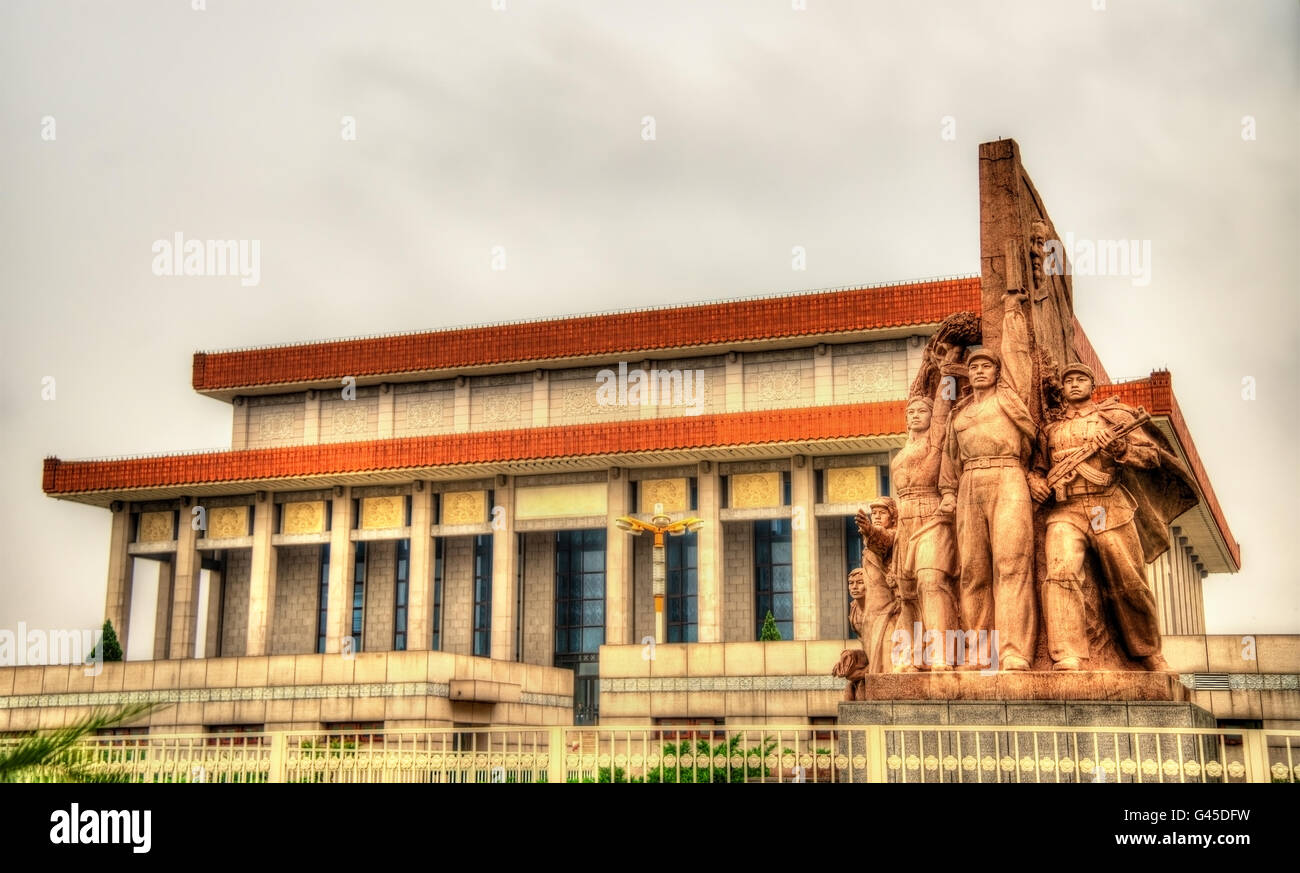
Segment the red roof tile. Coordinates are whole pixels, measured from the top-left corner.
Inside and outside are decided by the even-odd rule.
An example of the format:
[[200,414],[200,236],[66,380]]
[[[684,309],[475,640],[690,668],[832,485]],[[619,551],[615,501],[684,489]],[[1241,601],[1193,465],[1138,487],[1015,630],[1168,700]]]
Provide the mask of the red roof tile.
[[81,492],[166,487],[304,476],[326,476],[380,470],[491,463],[503,463],[601,455],[892,435],[901,432],[904,408],[903,401],[884,402],[545,427],[248,450],[97,461],[62,461],[56,458],[45,458],[43,489],[53,497]]
[[956,310],[980,310],[980,278],[971,277],[902,285],[811,293],[698,305],[436,331],[408,335],[323,342],[291,346],[194,354],[192,376],[194,390],[204,392],[369,376],[451,370],[468,367],[709,346],[786,337],[811,336],[937,323]]
[[1169,417],[1171,426],[1187,458],[1190,470],[1197,482],[1236,567],[1241,563],[1240,548],[1231,531],[1172,390],[1171,374],[1167,371],[1152,372],[1149,378],[1122,383],[1097,386],[1096,397],[1117,396],[1123,402],[1132,406],[1143,406],[1152,416],[1161,415]]

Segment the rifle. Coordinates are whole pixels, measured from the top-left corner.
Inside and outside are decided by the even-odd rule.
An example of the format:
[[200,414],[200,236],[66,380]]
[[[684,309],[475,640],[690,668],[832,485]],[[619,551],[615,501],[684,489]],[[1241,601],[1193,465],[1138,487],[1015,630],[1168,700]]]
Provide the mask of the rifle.
[[1138,407],[1136,417],[1127,424],[1119,424],[1098,432],[1066,459],[1051,469],[1046,479],[1046,485],[1054,492],[1058,502],[1065,502],[1065,487],[1077,477],[1079,467],[1094,455],[1115,440],[1128,434],[1150,421],[1150,416],[1144,407]]

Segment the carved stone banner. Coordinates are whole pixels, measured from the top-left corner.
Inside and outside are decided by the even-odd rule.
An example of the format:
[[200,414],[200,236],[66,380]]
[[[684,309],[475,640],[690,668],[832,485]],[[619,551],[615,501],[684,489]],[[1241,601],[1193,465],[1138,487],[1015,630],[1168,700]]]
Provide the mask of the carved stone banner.
[[[883,513],[879,499],[857,517],[865,547],[860,579],[849,581],[863,648],[846,650],[832,672],[849,680],[845,699],[989,699],[993,692],[965,672],[1043,674],[1041,679],[996,686],[1031,699],[1187,699],[1177,682],[1106,681],[1097,671],[1167,673],[1154,597],[1147,583],[1146,566],[1169,548],[1169,524],[1198,501],[1192,478],[1145,412],[1113,399],[1092,400],[1099,374],[1080,360],[1069,275],[1045,265],[1044,250],[1056,233],[1011,139],[980,146],[982,312],[952,314],[930,339],[904,411],[908,441],[891,462],[891,483],[898,505]],[[943,675],[964,670],[961,684]],[[904,682],[899,673],[922,674]]]

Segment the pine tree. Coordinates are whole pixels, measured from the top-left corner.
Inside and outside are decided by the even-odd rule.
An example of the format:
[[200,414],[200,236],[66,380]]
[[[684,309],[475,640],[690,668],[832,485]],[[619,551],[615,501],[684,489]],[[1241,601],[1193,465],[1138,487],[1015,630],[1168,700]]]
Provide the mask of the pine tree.
[[779,630],[776,624],[772,611],[769,609],[766,615],[760,634],[760,641],[780,641],[782,638]]
[[120,643],[110,620],[106,619],[103,626],[101,643],[102,651],[102,660],[106,662],[123,661],[123,653]]

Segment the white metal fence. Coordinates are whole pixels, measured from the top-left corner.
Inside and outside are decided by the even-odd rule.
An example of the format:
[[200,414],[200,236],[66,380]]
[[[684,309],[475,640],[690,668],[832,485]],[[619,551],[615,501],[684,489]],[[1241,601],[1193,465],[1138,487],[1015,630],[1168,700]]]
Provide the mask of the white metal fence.
[[[24,782],[65,779],[71,771],[90,778],[136,782],[420,782],[744,782],[749,783],[834,782],[1300,782],[1300,731],[1163,728],[1059,728],[1039,726],[928,726],[882,727],[753,725],[741,727],[561,727],[279,732],[240,734],[164,734],[96,737],[79,742],[59,766],[28,768],[19,775]],[[0,740],[0,753],[20,740]]]

